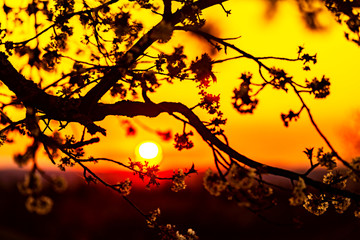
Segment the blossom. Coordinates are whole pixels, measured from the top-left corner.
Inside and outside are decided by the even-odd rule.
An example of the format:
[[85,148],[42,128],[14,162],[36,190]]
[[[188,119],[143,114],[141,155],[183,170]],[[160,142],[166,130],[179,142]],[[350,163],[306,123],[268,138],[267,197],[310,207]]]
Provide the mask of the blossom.
[[25,204],[26,207],[29,212],[34,212],[40,215],[44,215],[49,213],[51,211],[53,204],[53,202],[49,197],[45,196],[36,197],[36,198],[32,196],[29,196],[26,201]]
[[172,181],[172,185],[171,190],[175,192],[177,192],[186,188],[185,180],[186,176],[184,173],[183,169],[178,169],[178,170],[175,174],[175,170],[174,173]]
[[203,179],[203,183],[206,190],[209,191],[210,194],[215,196],[219,196],[223,190],[227,187],[227,182],[223,181],[220,176],[216,173],[215,173],[209,168],[205,173],[205,175]]
[[271,75],[273,79],[270,82],[272,86],[276,89],[281,89],[287,92],[288,88],[287,90],[286,84],[292,82],[292,77],[290,76],[282,69],[271,68],[269,72]]
[[149,228],[154,228],[156,224],[156,222],[158,218],[160,215],[160,209],[158,208],[150,212],[150,216],[147,218],[146,222]]
[[178,232],[180,231],[176,231],[176,239],[179,240],[186,240],[186,237],[183,235]]
[[214,83],[218,80],[212,71],[212,61],[208,54],[206,54],[206,53],[202,55],[200,59],[196,56],[196,60],[191,63],[190,69],[196,76],[196,82],[199,82],[199,88],[206,88],[210,86],[210,77]]
[[42,184],[41,179],[39,174],[35,173],[33,174],[31,174],[25,175],[24,181],[18,184],[17,186],[21,194],[25,195],[29,195],[40,192],[42,188]]
[[202,100],[201,98],[200,106],[208,111],[209,114],[213,114],[217,113],[220,106],[219,103],[220,99],[220,95],[221,94],[217,95],[210,94],[202,90],[201,90],[199,94],[202,95]]
[[340,196],[335,196],[331,199],[333,199],[331,202],[334,207],[336,211],[337,212],[341,214],[342,213],[348,209],[348,208],[351,204],[351,199],[349,198],[344,197]]
[[63,177],[59,176],[57,176],[52,179],[54,190],[58,192],[62,192],[66,190],[67,186],[67,182],[66,181]]
[[192,236],[190,235],[195,236],[196,234],[196,233],[193,229],[189,228],[187,231],[188,235],[189,235]]
[[330,171],[328,173],[323,176],[323,183],[327,184],[332,185],[341,189],[343,189],[346,187],[347,179],[347,178],[338,172]]
[[132,170],[138,171],[142,172],[144,168],[144,164],[138,161],[132,161],[132,159],[129,159],[129,168]]
[[243,168],[236,164],[233,164],[230,168],[229,172],[227,176],[227,180],[230,186],[236,189],[248,189],[252,187],[254,183],[255,171],[255,169],[251,168]]
[[126,196],[130,194],[130,191],[132,187],[132,183],[128,177],[127,179],[124,179],[126,180],[121,182],[117,184],[116,183],[116,187],[118,191],[122,196]]
[[315,77],[311,82],[307,81],[306,80],[307,87],[311,89],[311,94],[312,92],[315,96],[315,98],[323,98],[327,97],[330,93],[330,82],[328,77],[327,79],[324,75],[321,80],[319,80]]
[[289,199],[290,203],[290,205],[295,206],[302,205],[306,198],[304,191],[306,188],[306,186],[304,181],[300,176],[294,187],[293,192],[293,196]]
[[350,175],[353,181],[358,182],[360,179],[360,157],[355,157],[357,158],[353,158],[351,164],[352,168],[352,172],[351,170]]
[[323,194],[319,195],[321,196],[316,196],[310,193],[305,200],[303,206],[306,210],[313,214],[318,216],[321,215],[326,212],[327,208],[328,208],[329,204],[326,200],[325,202],[325,195]]
[[360,210],[356,210],[355,212],[354,210],[354,215],[355,217],[360,218]]
[[183,149],[189,149],[193,147],[194,145],[192,141],[191,140],[190,141],[188,136],[192,136],[193,134],[193,132],[191,131],[188,133],[184,133],[181,135],[180,136],[177,132],[175,135],[175,148],[179,150],[180,152]]
[[203,101],[205,104],[209,104],[209,105],[213,103],[213,102],[218,103],[220,99],[220,95],[215,95],[207,93],[205,93],[203,97]]
[[331,170],[335,168],[336,167],[336,163],[334,159],[334,154],[330,152],[326,153],[323,152],[323,148],[319,148],[318,151],[317,156],[317,160],[321,166],[325,166],[328,170]]
[[239,88],[235,88],[233,91],[234,94],[232,98],[233,102],[232,103],[234,108],[241,113],[253,113],[253,111],[256,107],[258,103],[258,99],[254,98],[255,97],[249,94],[253,90],[249,87],[251,86],[251,82],[252,74],[248,73],[248,74],[243,73],[241,77],[240,78],[243,82],[240,84]]

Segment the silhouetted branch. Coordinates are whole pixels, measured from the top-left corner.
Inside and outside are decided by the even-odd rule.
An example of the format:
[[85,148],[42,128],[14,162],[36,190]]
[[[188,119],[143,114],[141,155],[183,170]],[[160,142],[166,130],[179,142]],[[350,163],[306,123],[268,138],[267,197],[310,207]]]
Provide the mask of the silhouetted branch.
[[133,65],[136,61],[146,50],[149,47],[157,40],[155,32],[161,32],[164,25],[168,23],[174,26],[180,22],[183,17],[189,15],[189,14],[195,6],[201,9],[205,9],[214,5],[224,2],[226,0],[200,0],[191,5],[186,5],[171,15],[168,19],[164,19],[156,25],[144,35],[123,55],[119,61],[119,68],[113,69],[106,73],[100,82],[87,93],[83,99],[83,105],[87,108],[91,108],[94,104],[98,102],[103,95],[123,76],[126,69]]

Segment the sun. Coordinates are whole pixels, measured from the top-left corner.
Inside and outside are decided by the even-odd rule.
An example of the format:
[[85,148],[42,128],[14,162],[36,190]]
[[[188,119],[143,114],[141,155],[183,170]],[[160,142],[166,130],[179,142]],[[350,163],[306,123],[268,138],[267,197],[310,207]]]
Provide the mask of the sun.
[[141,157],[147,159],[151,159],[155,158],[158,154],[159,150],[158,146],[155,143],[151,142],[144,142],[146,143],[142,143],[139,147],[139,153]]
[[146,141],[141,143],[137,146],[135,152],[137,162],[138,161],[139,161],[143,163],[148,162],[150,166],[157,165],[161,162],[162,158],[162,151],[160,145],[154,142],[150,141]]

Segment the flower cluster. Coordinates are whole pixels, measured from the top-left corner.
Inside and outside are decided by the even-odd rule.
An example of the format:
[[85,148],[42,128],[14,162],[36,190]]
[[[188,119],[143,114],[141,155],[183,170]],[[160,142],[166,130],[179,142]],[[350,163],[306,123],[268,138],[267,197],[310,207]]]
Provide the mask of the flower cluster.
[[[25,202],[25,206],[28,211],[36,213],[40,215],[44,215],[49,213],[52,209],[53,203],[52,199],[47,196],[42,195],[41,192],[43,188],[41,178],[41,176],[36,172],[33,171],[29,173],[31,174],[25,175],[24,181],[18,184],[18,188],[21,194],[28,196]],[[60,177],[55,177],[53,178],[49,178],[55,191],[59,192],[65,190],[67,185],[64,179]]]
[[[308,55],[310,54],[306,53],[304,54],[299,58],[304,61],[304,65],[305,64],[312,62],[314,64],[318,63],[317,62],[317,54],[313,55]],[[303,49],[302,47],[299,47],[299,53],[298,51],[299,55]]]
[[160,209],[158,208],[154,210],[150,212],[150,213],[146,221],[148,227],[150,228],[154,228],[156,225],[157,220],[160,215]]
[[151,166],[147,166],[146,164],[145,172],[144,170],[143,175],[149,178],[149,181],[147,185],[145,186],[148,188],[150,188],[151,185],[155,185],[158,186],[159,184],[159,182],[157,180],[158,175],[157,175],[159,171],[159,166],[157,165]]
[[156,76],[154,71],[150,70],[147,71],[139,73],[131,73],[132,83],[132,85],[137,85],[142,86],[143,90],[145,90],[151,92],[155,92],[155,91],[159,86],[160,88],[160,84]]
[[302,70],[309,71],[311,70],[310,65],[310,63],[315,64],[317,63],[317,54],[313,55],[307,54],[309,53],[304,53],[302,54],[304,47],[300,46],[298,46],[298,59],[303,61],[304,66]]
[[340,196],[333,196],[332,199],[331,203],[337,212],[341,214],[348,209],[351,204],[351,199],[349,198],[344,197]]
[[148,227],[151,228],[156,228],[159,232],[159,234],[161,238],[161,240],[195,240],[199,239],[194,230],[190,228],[191,229],[188,229],[186,233],[181,233],[177,230],[175,225],[168,224],[164,225],[158,224],[158,220],[160,216],[160,209],[158,208],[153,211],[151,211],[147,218],[146,222]]
[[195,81],[199,83],[199,88],[205,88],[209,87],[211,82],[210,77],[213,82],[217,82],[217,78],[216,77],[212,71],[212,64],[213,64],[211,59],[207,53],[206,53],[202,55],[200,59],[196,56],[196,60],[191,62],[190,69],[196,76],[196,80]]
[[85,87],[85,85],[89,83],[90,79],[90,73],[93,74],[93,72],[86,69],[83,65],[76,62],[75,62],[73,66],[73,71],[69,73],[70,77],[69,81],[70,85],[76,85],[79,87]]
[[243,206],[247,207],[254,206],[254,207],[263,205],[267,203],[269,199],[273,192],[273,189],[266,185],[261,182],[258,183],[255,178],[256,174],[256,170],[252,168],[246,168],[242,167],[237,164],[232,164],[226,176],[221,176],[217,173],[215,173],[210,169],[207,170],[204,177],[203,182],[205,189],[209,191],[209,193],[215,196],[225,195],[230,200],[235,200],[239,206]]
[[241,113],[253,113],[253,111],[256,107],[258,103],[258,99],[257,99],[250,95],[250,92],[253,90],[250,88],[251,82],[252,74],[248,73],[243,73],[240,78],[243,82],[240,85],[239,89],[235,88],[233,92],[234,96],[232,97],[233,101],[233,105],[236,110]]
[[75,2],[74,0],[66,1],[68,0],[56,0],[55,3],[55,8],[58,12],[59,10],[59,16],[62,15],[70,14],[74,12],[74,8]]
[[323,148],[319,148],[318,150],[317,157],[317,161],[318,161],[320,165],[325,167],[329,170],[331,170],[335,168],[336,167],[336,163],[334,158],[334,154],[330,152],[324,153]]
[[323,214],[324,213],[325,213],[328,208],[329,204],[325,199],[325,195],[323,194],[316,196],[311,193],[307,195],[307,197],[304,202],[303,207],[308,211],[313,214],[318,216]]
[[61,171],[65,171],[66,167],[72,167],[76,164],[75,163],[70,157],[62,157],[60,160],[60,164],[58,164],[58,166]]
[[122,100],[126,98],[127,94],[127,90],[124,85],[125,84],[119,83],[115,83],[117,84],[114,84],[110,91],[110,93],[112,97],[116,97],[119,96]]
[[[323,183],[331,185],[339,189],[345,189],[348,177],[338,171],[329,171],[328,173],[323,176]],[[328,202],[333,206],[336,211],[337,212],[341,214],[342,213],[348,209],[351,204],[351,199],[342,196],[334,195],[328,198]]]
[[150,167],[148,162],[144,162],[146,163],[144,164],[138,161],[132,161],[130,158],[129,161],[129,168],[134,171],[134,174],[138,174],[139,178],[144,181],[145,177],[149,179],[149,183],[145,186],[150,189],[151,185],[155,185],[158,186],[159,184],[159,182],[157,181],[159,169],[159,166],[157,165],[151,166]]
[[188,76],[187,75],[184,71],[186,67],[185,61],[184,61],[187,57],[183,52],[183,46],[181,46],[174,49],[174,53],[170,55],[167,55],[163,54],[159,56],[159,58],[156,63],[157,71],[162,70],[161,66],[165,59],[167,63],[166,69],[167,67],[169,77],[172,79],[176,77],[181,78],[179,79],[183,79]]
[[269,72],[272,77],[272,79],[270,82],[273,87],[277,89],[281,89],[287,92],[288,88],[287,90],[286,84],[291,83],[292,81],[292,77],[290,76],[282,69],[271,68]]
[[174,174],[172,178],[172,185],[171,189],[172,191],[177,192],[186,188],[185,180],[186,176],[184,173],[183,169],[178,169],[176,173],[174,169]]
[[42,61],[44,68],[49,69],[49,70],[53,68],[56,64],[60,62],[60,58],[61,56],[59,52],[58,52],[54,46],[50,45],[46,47],[45,48],[44,50],[46,51],[44,55],[42,57]]
[[186,234],[180,234],[180,232],[178,231],[175,232],[176,236],[176,240],[194,240],[199,239],[197,235],[196,236],[196,232],[192,229],[190,228],[188,229]]
[[132,183],[128,177],[126,180],[125,178],[125,181],[120,182],[115,185],[115,186],[117,190],[122,196],[126,196],[130,194],[130,191],[132,187]]
[[353,170],[351,170],[349,174],[350,174],[351,179],[356,182],[359,182],[360,180],[360,157],[355,157],[357,158],[353,158],[351,164]]
[[203,97],[202,98],[201,101],[199,105],[203,108],[207,110],[209,114],[213,114],[218,113],[218,110],[220,106],[219,103],[220,99],[220,95],[216,95],[210,94],[206,92],[203,90],[201,90],[199,94]]
[[328,77],[327,79],[324,75],[321,80],[319,80],[316,78],[314,78],[311,82],[307,81],[306,80],[307,87],[311,89],[311,94],[312,92],[315,96],[315,98],[323,98],[327,97],[330,93],[330,82]]
[[358,209],[354,211],[354,216],[358,218],[360,218],[360,210]]
[[181,233],[177,230],[175,225],[167,224],[165,225],[160,225],[158,226],[160,230],[159,234],[161,238],[161,240],[196,240],[200,238],[198,237],[193,229],[189,228],[186,233]]
[[304,182],[303,178],[299,177],[298,181],[295,183],[292,194],[294,195],[289,199],[290,203],[290,205],[295,206],[297,206],[302,205],[306,198],[304,191],[306,188],[305,182]]
[[324,175],[323,178],[323,183],[331,185],[340,189],[345,189],[346,187],[347,179],[348,178],[339,172],[337,171],[330,171]]
[[53,204],[53,202],[49,197],[45,196],[36,197],[32,196],[29,196],[26,201],[25,204],[26,207],[29,212],[34,212],[40,215],[44,215],[49,213],[51,211]]
[[232,164],[226,177],[227,183],[228,183],[227,194],[229,200],[234,199],[239,206],[250,207],[257,207],[261,208],[261,206],[268,204],[269,198],[273,193],[273,189],[259,181],[259,183],[256,179],[256,169],[252,168],[248,168],[242,167],[237,164]]
[[221,114],[221,115],[215,118],[211,119],[209,125],[208,123],[207,127],[212,127],[208,129],[212,132],[212,133],[216,135],[219,134],[223,134],[224,132],[224,131],[221,127],[221,126],[226,124],[227,121],[228,120],[223,118],[222,113]]
[[205,173],[203,180],[203,184],[206,190],[212,195],[216,196],[220,196],[221,192],[225,190],[227,186],[227,182],[222,179],[219,175],[220,174],[215,173],[209,168]]
[[[138,38],[139,34],[143,28],[143,24],[139,22],[135,21],[131,21],[132,17],[130,13],[128,12],[122,11],[115,15],[114,14],[114,18],[110,20],[110,25],[112,29],[116,36],[115,40],[114,38],[114,43],[120,43],[125,42],[127,47],[129,47],[134,40]],[[88,24],[96,24],[91,22]]]
[[[351,204],[351,200],[352,199],[337,195],[327,196],[324,194],[317,196],[310,193],[305,201],[303,205],[305,209],[314,214],[318,216],[324,213],[328,208],[330,204],[334,207],[335,211],[340,214],[344,213],[350,206]],[[355,217],[356,215],[356,210],[355,212]]]
[[[0,146],[2,146],[7,140],[6,134],[5,136],[3,133],[0,133]],[[0,120],[1,122],[1,118]]]
[[175,148],[179,150],[180,151],[184,149],[189,149],[193,147],[194,145],[192,141],[190,139],[189,141],[189,136],[192,136],[193,134],[193,132],[191,131],[187,133],[184,132],[182,135],[179,135],[177,132],[175,135]]
[[40,175],[37,173],[31,173],[26,175],[25,174],[24,180],[23,182],[19,182],[17,185],[18,188],[20,193],[24,195],[31,195],[39,193],[42,189],[42,183]]
[[227,181],[229,185],[233,188],[238,190],[241,189],[248,189],[252,187],[254,185],[255,181],[255,169],[251,168],[242,168],[237,165],[238,164],[233,164],[230,168],[229,172],[227,176]]
[[281,118],[286,128],[287,127],[289,126],[289,122],[293,120],[294,118],[295,122],[299,117],[299,111],[298,113],[294,113],[291,109],[288,114],[283,114],[282,112],[281,117]]
[[129,167],[131,170],[143,172],[145,166],[144,165],[144,164],[138,161],[132,161],[132,159],[129,159]]

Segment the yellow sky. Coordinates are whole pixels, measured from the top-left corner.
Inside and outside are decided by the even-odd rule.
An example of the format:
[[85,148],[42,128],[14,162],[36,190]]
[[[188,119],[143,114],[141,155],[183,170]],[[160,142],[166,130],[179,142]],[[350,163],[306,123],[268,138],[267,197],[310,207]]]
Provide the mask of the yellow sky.
[[[296,57],[299,44],[311,54],[318,53],[318,62],[308,74],[303,71],[301,63],[268,62],[268,66],[282,67],[302,83],[305,78],[311,79],[316,75],[319,79],[324,74],[331,79],[331,94],[326,100],[313,100],[311,96],[305,98],[319,127],[330,140],[341,156],[348,159],[360,153],[355,144],[360,133],[355,120],[359,120],[359,103],[357,95],[360,88],[358,60],[360,55],[360,48],[345,39],[342,27],[336,24],[331,15],[325,13],[321,21],[329,28],[318,33],[307,29],[293,3],[282,1],[274,18],[270,20],[265,18],[266,6],[259,1],[229,1],[223,5],[231,10],[232,14],[227,18],[219,5],[204,12],[209,23],[213,26],[221,37],[242,37],[231,42],[243,50],[256,56]],[[259,78],[256,65],[248,60],[238,60],[221,64],[214,67],[218,80],[210,91],[221,96],[222,111],[228,119],[225,131],[233,148],[252,159],[268,164],[295,168],[307,166],[306,156],[302,151],[307,147],[325,147],[325,144],[316,133],[304,111],[297,122],[291,122],[290,127],[285,128],[280,118],[280,113],[287,113],[290,109],[297,111],[301,104],[294,94],[286,94],[282,91],[267,88],[261,93],[258,106],[253,115],[240,115],[232,108],[231,99],[233,89],[241,84],[238,78],[243,72],[253,71],[255,79]],[[100,143],[90,147],[88,154],[93,156],[108,157],[121,161],[134,157],[134,150],[140,142],[150,140],[158,142],[163,148],[163,161],[160,168],[166,169],[190,167],[193,162],[197,168],[205,168],[213,165],[212,153],[206,143],[202,142],[197,134],[192,139],[196,146],[190,150],[177,151],[173,146],[173,141],[161,142],[159,137],[139,128],[136,137],[126,137],[124,128],[120,125],[120,120],[114,117],[108,117],[101,126],[108,128],[108,137],[102,137]],[[197,103],[198,99],[196,85],[188,82],[178,84],[164,85],[155,93],[150,96],[154,102],[167,101],[181,101],[191,107]],[[184,42],[190,60],[201,54],[207,48],[202,41],[183,33],[176,33],[175,39],[167,44],[175,47]],[[173,129],[173,133],[181,131],[183,124],[162,113],[157,119],[138,118],[140,122],[159,130]],[[23,148],[21,144],[14,146],[1,146],[0,151],[0,168],[15,167],[11,159],[13,152]],[[223,59],[226,55],[218,54],[214,59]],[[43,158],[41,162],[47,166],[51,165]],[[80,130],[74,126],[75,133],[81,134]],[[201,111],[197,111],[203,117],[207,117]]]

